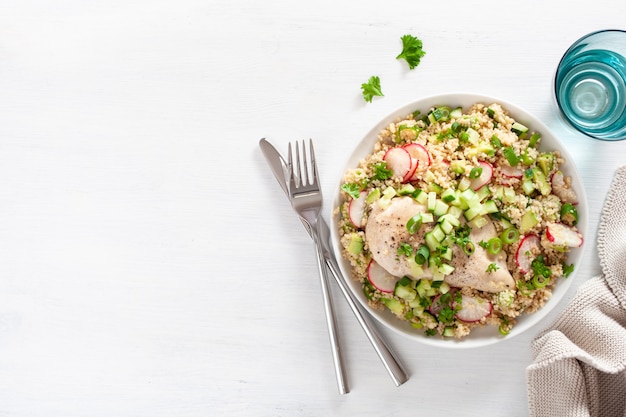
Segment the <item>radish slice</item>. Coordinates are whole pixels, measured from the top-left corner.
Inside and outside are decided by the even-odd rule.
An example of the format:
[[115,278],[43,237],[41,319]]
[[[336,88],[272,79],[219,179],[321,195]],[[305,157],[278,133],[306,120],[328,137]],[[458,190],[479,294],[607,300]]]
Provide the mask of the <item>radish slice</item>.
[[556,171],[551,177],[551,182],[553,193],[559,197],[562,202],[574,204],[578,204],[578,200],[576,195],[574,191],[566,185],[564,176],[561,171]]
[[356,228],[361,228],[364,226],[363,222],[366,204],[366,200],[368,193],[365,191],[361,191],[359,197],[359,198],[351,200],[348,206],[348,212],[350,220]]
[[387,151],[383,158],[389,168],[393,171],[395,176],[401,177],[404,183],[411,178],[417,166],[414,163],[408,151],[401,147],[395,147],[397,148],[392,148]]
[[381,266],[373,260],[368,264],[368,278],[371,284],[376,288],[382,292],[389,293],[393,293],[395,289],[396,282],[398,281],[398,278],[390,274]]
[[521,169],[517,167],[513,167],[509,165],[505,164],[499,167],[503,177],[508,178],[522,178],[524,171]]
[[583,245],[583,236],[576,230],[562,223],[551,223],[547,225],[546,232],[546,236],[548,240],[558,246],[579,247]]
[[541,248],[541,242],[540,237],[534,234],[530,234],[523,237],[517,250],[515,258],[516,263],[522,272],[525,273],[529,272],[531,269],[531,265],[532,261],[535,257],[535,253]]
[[479,166],[483,169],[479,177],[471,179],[470,186],[475,192],[491,181],[493,174],[493,168],[490,163],[483,161],[479,161]]
[[470,323],[479,321],[490,314],[492,311],[492,305],[489,301],[479,297],[473,297],[462,295],[461,308],[456,314],[456,317],[461,321]]
[[410,179],[412,181],[418,179],[418,173],[426,170],[430,166],[432,162],[430,154],[426,148],[422,145],[417,143],[411,143],[404,146],[404,149],[408,152],[416,166],[415,172]]

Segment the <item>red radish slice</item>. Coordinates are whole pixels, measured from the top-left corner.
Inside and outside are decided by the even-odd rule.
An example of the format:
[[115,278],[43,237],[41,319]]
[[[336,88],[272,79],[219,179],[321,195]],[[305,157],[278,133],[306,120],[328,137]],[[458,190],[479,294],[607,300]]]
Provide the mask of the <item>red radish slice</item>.
[[351,200],[348,206],[348,212],[350,220],[356,228],[360,228],[364,227],[363,222],[366,204],[366,200],[368,193],[365,191],[361,191],[359,197],[359,198]]
[[515,258],[517,264],[520,269],[523,273],[528,273],[531,269],[531,261],[535,258],[535,254],[541,247],[541,242],[540,237],[534,234],[530,234],[523,237],[517,250]]
[[490,163],[483,161],[479,161],[479,165],[482,169],[481,174],[476,178],[471,179],[470,186],[475,192],[491,181],[493,174],[493,167]]
[[583,245],[583,236],[573,228],[561,223],[551,223],[547,225],[546,232],[546,236],[548,240],[558,246],[579,247]]
[[398,281],[398,278],[390,274],[381,266],[373,260],[368,264],[368,278],[371,284],[376,288],[382,292],[389,293],[393,293],[395,289],[396,282]]
[[411,157],[419,161],[419,165],[421,170],[425,170],[431,165],[432,161],[429,151],[423,145],[416,143],[411,143],[404,146],[404,149],[407,150]]
[[500,166],[500,170],[504,178],[522,178],[524,171],[521,169],[517,167],[513,167],[509,165],[505,164]]
[[576,195],[574,191],[570,188],[566,186],[564,174],[560,171],[556,171],[551,177],[551,182],[553,193],[559,197],[562,202],[574,204],[578,204],[578,200]]
[[415,171],[416,166],[414,166],[412,159],[408,151],[401,147],[395,147],[397,148],[392,148],[387,151],[383,158],[389,168],[393,171],[395,175],[401,178],[405,183],[412,176]]
[[459,320],[470,323],[479,321],[483,318],[488,316],[492,311],[492,305],[489,301],[479,297],[473,297],[462,295],[461,308],[456,314],[456,316]]

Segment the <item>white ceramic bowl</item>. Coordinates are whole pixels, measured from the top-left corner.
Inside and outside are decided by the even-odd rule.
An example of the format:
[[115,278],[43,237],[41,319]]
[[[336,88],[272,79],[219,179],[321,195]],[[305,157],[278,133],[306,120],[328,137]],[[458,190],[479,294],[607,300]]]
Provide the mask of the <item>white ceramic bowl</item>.
[[[560,167],[563,173],[572,177],[572,186],[579,199],[578,209],[579,219],[577,226],[582,235],[587,238],[588,208],[586,194],[579,174],[572,158],[563,144],[544,123],[526,111],[513,104],[497,98],[482,95],[465,93],[445,94],[423,98],[398,109],[376,124],[358,144],[346,163],[334,193],[333,210],[343,203],[340,187],[343,182],[343,175],[349,169],[355,168],[362,159],[372,152],[378,133],[390,123],[398,118],[402,118],[416,110],[420,110],[424,115],[432,106],[447,105],[453,108],[461,106],[466,112],[472,104],[479,103],[486,104],[499,103],[515,120],[542,134],[542,138],[539,149],[545,151],[559,151],[566,162]],[[362,289],[362,284],[353,279],[350,264],[342,257],[338,229],[339,216],[334,214],[331,218],[331,229],[332,243],[336,257],[352,292],[368,312],[385,326],[413,340],[426,344],[450,348],[467,348],[484,346],[510,339],[536,325],[559,303],[570,287],[581,264],[581,259],[585,246],[589,244],[588,239],[582,247],[573,249],[569,255],[568,262],[576,266],[573,273],[567,278],[560,278],[556,285],[551,298],[541,309],[534,313],[522,316],[507,336],[500,336],[496,327],[488,326],[474,329],[469,336],[461,340],[443,339],[439,336],[429,337],[424,335],[423,331],[414,329],[406,322],[398,319],[386,309],[384,311],[372,309],[368,304]]]

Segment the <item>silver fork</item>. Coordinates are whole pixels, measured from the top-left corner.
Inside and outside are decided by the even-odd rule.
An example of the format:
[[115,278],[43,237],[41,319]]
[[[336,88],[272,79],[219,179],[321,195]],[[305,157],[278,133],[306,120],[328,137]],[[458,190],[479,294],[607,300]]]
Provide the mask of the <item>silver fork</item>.
[[[345,371],[338,335],[333,303],[331,297],[323,249],[319,238],[320,230],[318,221],[323,203],[323,199],[320,187],[312,139],[309,145],[310,151],[308,156],[305,145],[302,141],[302,157],[300,153],[298,142],[295,143],[295,167],[291,143],[288,150],[289,186],[290,200],[293,208],[310,229],[315,246],[325,311],[338,387],[341,394],[346,394],[349,390],[346,382]],[[309,161],[311,166],[312,177],[309,176]]]

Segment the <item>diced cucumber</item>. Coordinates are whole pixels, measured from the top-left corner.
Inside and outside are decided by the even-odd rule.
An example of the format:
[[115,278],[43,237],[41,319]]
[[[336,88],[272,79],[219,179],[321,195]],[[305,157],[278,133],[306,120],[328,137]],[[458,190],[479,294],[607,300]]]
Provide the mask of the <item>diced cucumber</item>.
[[433,234],[433,232],[428,232],[424,235],[424,239],[426,244],[431,252],[434,251],[438,248],[440,243]]
[[371,204],[378,200],[381,196],[381,192],[379,188],[375,188],[367,195],[366,199],[366,203]]
[[449,275],[453,272],[455,268],[451,265],[444,263],[438,268],[439,272],[440,272],[445,275]]
[[398,316],[402,316],[404,311],[404,307],[402,303],[396,299],[394,298],[385,298],[381,300],[391,312]]
[[469,208],[464,213],[465,218],[468,222],[472,220],[476,217],[480,215],[484,214],[484,210],[483,205],[479,204]]
[[421,213],[422,221],[422,223],[431,223],[434,221],[434,217],[432,213]]
[[438,224],[433,228],[432,233],[434,237],[439,243],[443,241],[445,239],[446,235],[441,228],[442,227]]
[[486,216],[482,215],[476,217],[470,221],[470,225],[472,228],[479,229],[485,226],[489,221]]
[[494,200],[488,200],[483,203],[483,206],[485,213],[489,214],[498,212],[499,210]]
[[436,192],[432,191],[428,193],[427,206],[428,211],[433,212],[435,208],[437,200],[437,196]]
[[395,289],[394,294],[398,297],[403,299],[407,301],[411,301],[414,300],[417,296],[417,291],[409,287],[400,285],[397,285]]
[[518,135],[528,132],[528,127],[518,122],[514,122],[510,130]]
[[535,189],[535,185],[532,179],[526,178],[522,181],[522,188],[526,195],[529,195],[533,193]]
[[434,192],[439,195],[443,190],[443,188],[436,183],[435,182],[431,182],[428,186],[428,190],[431,192]]
[[449,203],[450,203],[456,199],[456,191],[451,188],[448,188],[441,193],[441,198],[444,202]]
[[480,140],[480,135],[477,131],[470,127],[470,128],[467,129],[466,132],[468,135],[468,140],[471,144],[476,145]]
[[448,204],[447,204],[441,200],[436,200],[434,209],[433,210],[433,214],[437,216],[442,216],[447,213],[447,212],[449,208]]
[[524,214],[521,219],[521,223],[519,229],[520,234],[524,234],[533,228],[538,222],[538,220],[535,214],[532,210],[527,210]]
[[454,228],[451,223],[447,220],[445,220],[440,223],[441,225],[441,227],[445,234],[447,235],[451,234],[454,229]]
[[541,169],[546,176],[553,170],[555,158],[553,153],[542,153],[538,156],[537,160],[537,164]]
[[450,171],[455,173],[458,174],[463,174],[465,171],[465,162],[460,160],[456,160],[451,162],[449,167]]
[[462,192],[466,191],[466,190],[470,189],[471,184],[471,180],[467,177],[465,176],[460,179],[457,189],[461,191]]
[[411,195],[415,192],[415,188],[410,184],[405,184],[397,191],[398,195],[402,196],[407,195]]
[[413,197],[418,203],[422,204],[426,204],[428,199],[428,194],[424,191],[420,189],[419,189],[414,192],[414,197]]
[[547,179],[542,169],[537,168],[533,168],[533,178],[536,186],[540,193],[545,196],[550,194],[552,189],[550,184]]
[[454,332],[455,334],[454,327],[450,326],[447,327],[445,327],[443,333],[441,334],[445,337],[454,337]]
[[450,117],[453,118],[458,118],[462,117],[462,107],[458,107],[450,111]]

